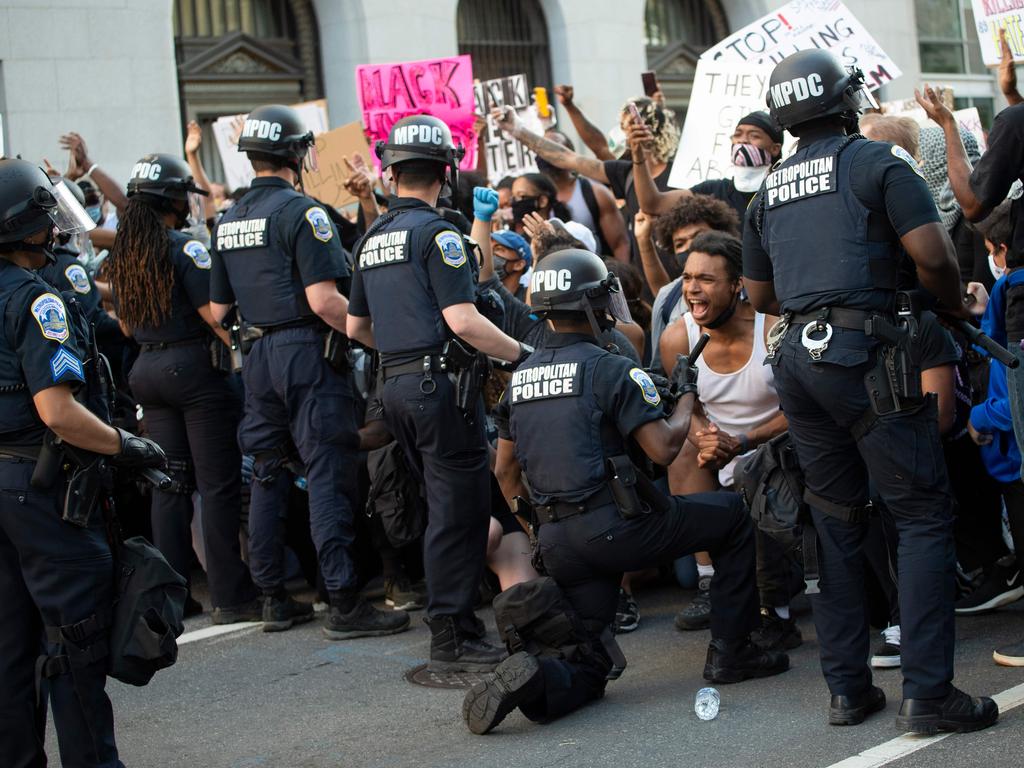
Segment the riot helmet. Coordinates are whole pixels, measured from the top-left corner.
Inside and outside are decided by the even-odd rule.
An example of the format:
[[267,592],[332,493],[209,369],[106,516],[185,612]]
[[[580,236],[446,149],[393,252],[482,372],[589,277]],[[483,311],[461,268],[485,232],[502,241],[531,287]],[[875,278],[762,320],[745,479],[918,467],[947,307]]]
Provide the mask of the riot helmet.
[[282,105],[265,105],[252,110],[246,117],[238,142],[238,151],[274,156],[288,161],[291,168],[298,174],[302,165],[309,173],[318,170],[318,162],[313,132],[307,129],[298,112],[292,108]]
[[377,141],[374,151],[380,160],[382,170],[411,161],[424,161],[448,168],[447,182],[451,190],[442,189],[441,196],[452,195],[457,191],[458,177],[458,166],[465,152],[464,147],[455,145],[449,127],[439,118],[429,115],[412,115],[397,121],[390,130],[387,142]]
[[21,159],[2,159],[0,163],[0,251],[12,252],[21,250],[44,253],[51,259],[51,237],[40,244],[24,243],[25,239],[45,230],[68,235],[91,231],[95,225],[63,178],[53,182],[41,168]]
[[[158,210],[165,212],[173,212],[179,215],[179,226],[184,226],[186,218],[194,224],[203,222],[203,210],[201,198],[209,193],[196,185],[190,167],[183,160],[173,155],[156,153],[147,155],[134,164],[127,187],[127,196],[131,198],[138,195]],[[184,210],[174,203],[184,201],[187,205]]]
[[570,248],[550,253],[537,263],[531,277],[530,304],[535,313],[545,318],[585,316],[589,322],[595,336],[614,325],[615,321],[631,322],[631,317],[618,278],[609,272],[602,259],[595,254],[580,248]]
[[770,77],[766,102],[772,117],[783,128],[789,130],[798,125],[831,115],[841,115],[854,122],[865,105],[877,106],[867,89],[863,72],[857,68],[845,68],[834,55],[824,50],[815,49],[795,53],[777,64]]

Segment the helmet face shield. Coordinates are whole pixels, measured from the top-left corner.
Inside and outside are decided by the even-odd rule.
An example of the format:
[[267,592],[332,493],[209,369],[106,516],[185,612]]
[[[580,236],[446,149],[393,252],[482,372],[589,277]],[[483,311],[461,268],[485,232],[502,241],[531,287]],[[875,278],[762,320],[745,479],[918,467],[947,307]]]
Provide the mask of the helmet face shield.
[[319,171],[319,162],[318,151],[315,142],[311,140],[307,148],[307,150],[303,158],[303,169],[308,173],[315,173]]
[[195,191],[190,191],[187,193],[188,213],[189,222],[194,225],[203,223],[205,218],[204,214],[203,195]]
[[631,315],[624,292],[622,292],[620,283],[617,277],[610,274],[609,277],[610,282],[606,310],[608,315],[618,322],[625,323],[632,323]]
[[55,202],[53,206],[46,206],[47,213],[59,234],[73,235],[91,231],[96,226],[92,219],[67,186],[62,179],[52,186],[52,197]]

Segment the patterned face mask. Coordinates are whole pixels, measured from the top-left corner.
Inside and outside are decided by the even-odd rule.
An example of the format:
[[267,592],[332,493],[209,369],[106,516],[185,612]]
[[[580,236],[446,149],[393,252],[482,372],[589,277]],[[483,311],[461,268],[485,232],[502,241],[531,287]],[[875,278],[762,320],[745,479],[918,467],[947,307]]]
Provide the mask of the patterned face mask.
[[771,165],[772,159],[768,151],[749,143],[737,143],[732,145],[732,164],[737,167],[756,168],[766,167]]

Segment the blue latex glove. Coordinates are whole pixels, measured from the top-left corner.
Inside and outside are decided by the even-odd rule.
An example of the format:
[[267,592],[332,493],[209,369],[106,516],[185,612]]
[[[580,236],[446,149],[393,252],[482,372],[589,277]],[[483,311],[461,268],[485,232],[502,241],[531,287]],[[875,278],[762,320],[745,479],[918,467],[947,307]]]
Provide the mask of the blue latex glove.
[[498,207],[499,203],[499,199],[497,191],[484,187],[475,187],[473,193],[473,212],[475,218],[484,222],[490,222]]

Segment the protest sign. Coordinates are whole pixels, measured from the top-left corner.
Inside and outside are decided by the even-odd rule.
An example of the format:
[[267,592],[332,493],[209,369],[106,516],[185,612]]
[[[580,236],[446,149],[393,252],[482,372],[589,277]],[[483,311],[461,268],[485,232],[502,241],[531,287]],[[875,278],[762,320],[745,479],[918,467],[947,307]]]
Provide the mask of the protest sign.
[[[976,139],[980,152],[984,153],[987,148],[984,131],[979,113],[976,107],[957,110],[953,110],[954,98],[953,88],[946,86],[935,86],[947,108],[951,109],[958,126],[961,130],[971,133]],[[884,115],[891,116],[911,117],[923,127],[936,125],[914,99],[908,99],[881,103],[881,108]]]
[[353,122],[317,136],[316,145],[318,156],[318,170],[314,172],[303,171],[303,183],[305,193],[335,208],[342,207],[357,201],[343,186],[343,182],[349,177],[350,173],[345,161],[355,154],[362,156],[367,166],[373,168],[370,151],[360,122]]
[[[237,150],[237,144],[247,113],[235,115],[223,116],[214,121],[212,128],[216,144],[218,148],[224,171],[224,181],[229,190],[248,187],[255,175],[246,154]],[[316,135],[327,131],[328,125],[326,101],[321,99],[292,105],[290,106],[298,112],[306,128]]]
[[486,116],[486,131],[484,139],[484,146],[489,181],[495,184],[503,178],[537,170],[535,155],[528,147],[500,130],[496,121],[490,117],[490,110],[495,107],[510,106],[516,111],[520,119],[530,131],[542,134],[545,129],[531,101],[531,93],[524,73],[512,76],[474,83],[475,107],[477,114]]
[[[460,166],[464,170],[475,169],[477,140],[474,131],[474,98],[471,58],[468,54],[453,57],[398,63],[361,65],[356,68],[356,81],[363,118],[363,123],[373,140],[387,140],[388,134],[395,122],[409,115],[428,114],[438,117],[450,127],[454,141],[465,147],[465,155]],[[372,159],[379,164],[375,154]]]
[[1005,28],[1007,41],[1016,62],[1024,61],[1024,0],[972,0],[974,21],[980,44],[983,62],[990,67],[1000,64],[1001,54],[998,32],[1000,28]]
[[727,62],[743,62],[773,65],[795,52],[815,48],[828,50],[837,56],[844,66],[856,66],[864,71],[867,86],[873,90],[900,76],[902,72],[842,2],[835,0],[793,0],[777,10],[733,33],[704,53],[701,58]]
[[702,58],[698,61],[685,123],[668,183],[674,188],[688,188],[706,180],[730,177],[734,174],[731,159],[731,138],[738,120],[753,111],[765,109],[765,98],[772,64],[736,63]]

